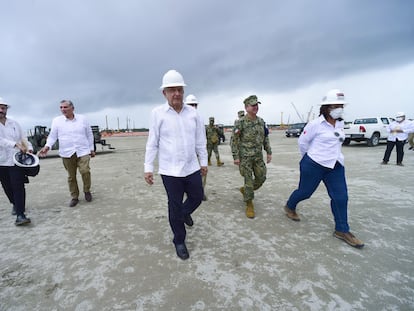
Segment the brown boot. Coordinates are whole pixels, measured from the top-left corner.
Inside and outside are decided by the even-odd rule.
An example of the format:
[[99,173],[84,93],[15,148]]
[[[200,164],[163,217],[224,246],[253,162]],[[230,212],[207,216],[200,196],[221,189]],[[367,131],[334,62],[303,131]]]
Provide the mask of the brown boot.
[[249,218],[253,218],[255,217],[254,206],[252,200],[250,200],[246,202],[246,212],[245,212],[247,217]]
[[298,215],[295,210],[293,210],[287,207],[287,205],[285,205],[284,208],[284,210],[286,214],[286,216],[294,221],[300,221],[300,219]]
[[217,166],[219,166],[219,167],[224,165],[224,163],[219,160],[221,159],[218,159],[217,162]]

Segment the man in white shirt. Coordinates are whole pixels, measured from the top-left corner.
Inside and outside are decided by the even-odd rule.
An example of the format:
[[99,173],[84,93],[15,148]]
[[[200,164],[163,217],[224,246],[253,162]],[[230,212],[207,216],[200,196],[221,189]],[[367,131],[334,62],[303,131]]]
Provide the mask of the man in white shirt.
[[[186,98],[185,100],[185,104],[186,104],[193,107],[193,108],[197,109],[199,103],[197,99],[193,94],[189,94]],[[202,176],[202,177],[203,195],[203,201],[207,201],[207,197],[205,193],[205,191],[206,179],[207,175]],[[200,115],[201,121],[204,125],[204,122],[201,116]]]
[[409,133],[413,131],[412,127],[412,123],[405,118],[405,112],[398,112],[396,116],[395,121],[391,122],[387,127],[387,130],[389,134],[387,141],[387,146],[384,155],[383,160],[381,164],[385,165],[388,164],[394,146],[396,146],[396,151],[397,155],[396,164],[399,166],[403,166],[402,162],[404,155],[404,146],[407,140]]
[[82,115],[74,113],[74,104],[69,100],[62,100],[60,103],[60,108],[62,115],[53,119],[50,132],[45,145],[40,152],[39,156],[46,156],[47,152],[50,150],[58,138],[59,142],[59,154],[63,160],[63,164],[68,174],[68,183],[71,196],[71,200],[68,206],[73,207],[77,205],[79,201],[79,189],[76,176],[78,168],[83,181],[83,189],[86,202],[92,201],[92,196],[90,191],[91,185],[91,178],[89,162],[91,157],[95,157],[94,144],[94,140],[92,130],[89,123],[86,118]]
[[[158,154],[158,171],[161,176],[168,198],[169,222],[174,236],[173,241],[178,257],[184,260],[190,257],[185,243],[186,233],[185,224],[192,227],[193,223],[191,215],[201,203],[203,198],[202,175],[207,175],[207,155],[205,129],[197,110],[183,104],[184,87],[186,85],[181,74],[173,69],[164,74],[161,89],[167,102],[163,105],[157,107],[152,110],[148,139],[146,146],[144,177],[149,186],[153,184],[154,160]],[[183,203],[184,193],[186,194],[186,199]]]

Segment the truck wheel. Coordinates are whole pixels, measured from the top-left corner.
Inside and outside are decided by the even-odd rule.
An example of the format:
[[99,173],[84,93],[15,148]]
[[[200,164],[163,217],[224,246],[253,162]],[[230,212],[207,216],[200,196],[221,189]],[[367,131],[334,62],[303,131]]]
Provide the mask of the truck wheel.
[[379,139],[380,137],[378,133],[373,133],[373,135],[371,137],[367,142],[368,146],[372,147],[374,146],[378,146],[379,142]]
[[345,146],[349,145],[351,141],[350,138],[345,138],[344,143],[343,141],[343,145],[345,145]]

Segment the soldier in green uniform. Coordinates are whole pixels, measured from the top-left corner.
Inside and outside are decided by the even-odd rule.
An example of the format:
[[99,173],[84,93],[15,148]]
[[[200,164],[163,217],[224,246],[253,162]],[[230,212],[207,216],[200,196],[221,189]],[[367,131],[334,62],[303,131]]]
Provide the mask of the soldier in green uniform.
[[209,120],[209,124],[206,128],[207,145],[208,159],[208,165],[211,166],[211,160],[210,160],[212,153],[212,151],[214,151],[216,158],[217,162],[217,166],[221,166],[224,164],[220,159],[218,148],[220,133],[220,129],[216,126],[214,125],[214,121],[215,121],[214,117],[210,117]]
[[239,166],[240,173],[244,178],[244,186],[240,188],[240,192],[243,194],[244,202],[246,202],[246,216],[249,218],[254,218],[255,214],[253,202],[254,196],[254,191],[260,188],[266,179],[266,165],[263,158],[262,148],[267,152],[267,163],[270,163],[272,158],[272,152],[268,136],[268,130],[263,119],[257,116],[259,102],[256,95],[252,95],[244,100],[246,115],[235,122],[233,130],[233,138],[231,146],[234,164]]
[[[240,120],[243,117],[245,116],[245,112],[244,110],[240,110],[239,112],[238,110],[238,119],[236,120]],[[230,147],[232,146],[233,136],[233,131],[230,138]]]

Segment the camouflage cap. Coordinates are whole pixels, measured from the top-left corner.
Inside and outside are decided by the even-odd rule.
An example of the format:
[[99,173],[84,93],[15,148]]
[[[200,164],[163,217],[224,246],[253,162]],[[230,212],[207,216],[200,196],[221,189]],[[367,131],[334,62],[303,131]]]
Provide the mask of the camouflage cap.
[[249,105],[253,106],[257,104],[261,104],[260,103],[258,100],[256,95],[251,95],[245,99],[244,102],[245,105]]
[[210,122],[212,119],[214,122],[214,117],[209,117]]
[[240,110],[239,112],[238,110],[238,116],[239,118],[244,116],[245,114],[244,110]]

